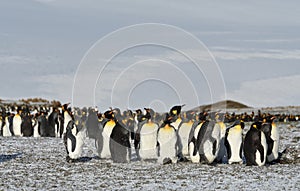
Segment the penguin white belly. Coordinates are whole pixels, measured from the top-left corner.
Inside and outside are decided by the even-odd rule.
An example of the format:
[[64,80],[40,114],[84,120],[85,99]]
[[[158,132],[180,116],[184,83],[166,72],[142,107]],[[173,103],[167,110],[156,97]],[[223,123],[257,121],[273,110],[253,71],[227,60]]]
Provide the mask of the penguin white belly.
[[[194,156],[194,150],[196,145],[192,142],[190,143],[189,144],[189,152],[190,160],[194,163],[199,163],[200,161],[200,156],[198,150]],[[202,125],[204,124],[202,123],[201,123],[195,128],[194,132],[194,136],[195,140],[197,140],[198,134]],[[198,149],[197,147],[196,149]]]
[[266,159],[267,149],[267,145],[266,138],[264,133],[261,133],[261,144],[263,148],[264,152],[263,153],[264,157],[263,155],[263,161],[261,161],[261,155],[259,151],[257,150],[255,154],[255,161],[258,166],[262,166],[265,165]]
[[5,137],[9,136],[13,136],[12,135],[9,128],[9,124],[8,117],[6,117],[5,121],[5,125],[3,127],[3,136]]
[[15,115],[13,119],[13,131],[15,136],[22,136],[21,130],[21,126],[22,120],[20,116],[21,115]]
[[77,134],[76,136],[75,134],[76,144],[74,152],[71,151],[72,145],[71,141],[69,139],[67,143],[68,144],[68,148],[70,148],[69,153],[69,157],[72,159],[77,159],[81,156],[84,142],[84,140],[86,136],[86,129],[83,129],[77,133]]
[[40,137],[40,135],[38,129],[38,124],[37,122],[33,128],[34,129],[33,136],[34,137]]
[[197,150],[196,155],[193,155],[194,149],[195,149],[195,145],[192,141],[189,145],[189,153],[190,159],[192,162],[193,163],[199,163],[200,161],[200,156],[198,151]]
[[277,128],[275,124],[272,124],[271,137],[271,138],[274,142],[273,145],[272,152],[271,154],[267,156],[268,161],[270,161],[270,162],[275,160],[278,159],[279,145],[279,131],[278,126]]
[[189,134],[193,124],[193,122],[189,122],[187,123],[183,123],[180,127],[178,131],[178,134],[180,138],[182,146],[182,152],[183,156],[188,156],[189,154],[188,144]]
[[206,156],[207,162],[208,164],[212,163],[215,159],[216,157],[217,156],[213,154],[213,149],[212,151],[213,145],[213,144],[210,140],[206,140],[203,145],[204,152],[205,158]]
[[170,128],[167,129],[163,128],[159,130],[158,136],[158,140],[160,147],[160,155],[158,158],[158,162],[162,164],[164,159],[168,158],[172,160],[172,163],[176,163],[177,161],[176,145],[177,141],[176,133],[174,129]]
[[158,125],[153,123],[151,124],[147,124],[143,125],[142,129],[140,133],[140,148],[139,152],[141,159],[156,159],[157,157],[157,135]]
[[174,130],[178,130],[178,128],[180,124],[182,121],[182,120],[183,119],[179,118],[174,122],[170,124],[176,129]]
[[229,164],[234,163],[240,163],[242,162],[242,158],[240,156],[240,151],[242,144],[242,131],[237,130],[233,129],[232,128],[229,132],[228,137],[227,135],[227,140],[230,146],[231,153],[231,157],[228,160],[228,162]]
[[220,128],[221,128],[220,135],[220,147],[217,158],[217,161],[221,162],[225,162],[227,157],[227,151],[225,145],[225,138],[226,130],[226,126],[223,122],[219,122]]
[[66,133],[66,129],[68,124],[72,119],[72,118],[69,114],[69,113],[65,111],[64,114],[64,124],[63,129],[64,127],[63,132],[63,134]]
[[115,125],[116,124],[112,121],[108,121],[103,129],[102,135],[103,141],[103,146],[102,150],[100,154],[100,158],[111,158],[110,148],[109,144],[110,140],[110,138],[113,128]]

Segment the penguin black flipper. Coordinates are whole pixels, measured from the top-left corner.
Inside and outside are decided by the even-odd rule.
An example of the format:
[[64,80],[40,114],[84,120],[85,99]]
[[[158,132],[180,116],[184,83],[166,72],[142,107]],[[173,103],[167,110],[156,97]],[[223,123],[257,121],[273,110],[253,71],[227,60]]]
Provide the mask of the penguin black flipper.
[[224,145],[225,145],[227,153],[227,158],[230,159],[231,157],[231,148],[229,143],[227,139],[229,131],[230,128],[228,128],[226,129],[225,138]]
[[[206,132],[209,125],[209,121],[205,121],[201,127],[198,133],[197,139],[196,142],[196,146],[194,146],[198,149],[199,149],[204,137]],[[199,150],[199,154],[202,155],[200,154],[205,154],[203,153]]]
[[160,145],[158,141],[157,144],[157,156],[160,157]]
[[74,135],[70,133],[67,135],[70,140],[71,140],[72,146],[71,151],[74,152],[75,151],[76,143],[76,139]]
[[65,133],[63,136],[63,140],[67,153],[68,156],[69,152],[67,146],[67,135]]

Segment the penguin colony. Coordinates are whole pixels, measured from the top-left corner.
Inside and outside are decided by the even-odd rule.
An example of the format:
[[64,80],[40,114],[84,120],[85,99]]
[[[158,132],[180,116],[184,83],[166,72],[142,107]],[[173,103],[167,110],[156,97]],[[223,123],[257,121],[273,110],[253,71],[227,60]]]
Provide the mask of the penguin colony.
[[[244,114],[238,115],[225,113],[211,112],[202,112],[190,111],[182,112],[183,105],[179,105],[172,107],[168,113],[161,114],[156,112],[150,108],[139,109],[134,111],[129,110],[122,112],[117,108],[111,108],[102,114],[95,108],[72,109],[66,103],[60,107],[56,108],[51,107],[31,108],[27,106],[6,108],[2,107],[0,120],[1,136],[62,137],[66,150],[68,162],[73,162],[80,158],[85,139],[88,137],[94,139],[96,148],[99,158],[106,159],[111,159],[117,163],[127,163],[132,161],[132,152],[134,151],[136,155],[136,160],[147,161],[156,161],[163,164],[182,162],[187,162],[208,164],[219,163],[256,165],[260,166],[270,163],[278,162],[279,158],[279,131],[275,124],[276,116],[268,114],[262,114],[258,111],[258,115],[250,114]],[[250,128],[244,136],[243,132],[245,126],[244,122],[248,122],[252,123]]]

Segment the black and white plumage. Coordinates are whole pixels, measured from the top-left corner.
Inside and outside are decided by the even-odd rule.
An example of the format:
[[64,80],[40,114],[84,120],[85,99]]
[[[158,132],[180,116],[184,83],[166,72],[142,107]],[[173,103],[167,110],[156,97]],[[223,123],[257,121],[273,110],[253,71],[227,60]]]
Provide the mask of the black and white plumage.
[[30,113],[25,113],[27,114],[24,114],[22,118],[21,129],[22,135],[26,137],[29,137],[33,135],[32,119],[31,116],[28,114]]
[[227,153],[228,161],[229,164],[235,163],[239,163],[242,164],[243,162],[242,156],[243,144],[243,137],[242,133],[244,128],[244,124],[241,120],[237,120],[233,125],[226,129],[225,140],[225,144]]
[[104,113],[104,118],[101,124],[101,136],[96,139],[96,144],[99,157],[103,159],[111,159],[111,154],[109,145],[111,134],[113,129],[116,125],[116,121],[114,119],[114,114],[113,110],[109,110]]
[[157,132],[159,127],[158,124],[152,121],[153,114],[152,110],[148,109],[144,109],[146,110],[146,115],[142,118],[138,124],[138,128],[135,136],[134,143],[138,159],[142,160],[157,159]]
[[182,122],[180,124],[177,131],[178,135],[178,143],[179,149],[178,153],[179,159],[180,161],[184,161],[190,158],[189,155],[188,145],[189,141],[189,135],[194,123],[194,120],[193,120],[195,112],[193,111],[189,111],[185,113],[184,114],[184,118]]
[[75,124],[73,120],[70,120],[68,124],[66,129],[66,133],[63,136],[63,138],[67,153],[67,161],[69,162],[77,159],[82,156],[81,155],[83,147],[85,136],[86,138],[86,128],[83,126],[80,127],[80,121],[76,121]]
[[251,125],[250,129],[246,134],[244,141],[243,150],[246,161],[246,165],[248,166],[255,165],[261,166],[265,165],[267,152],[267,143],[265,135],[260,129],[261,129],[261,122],[256,122]]
[[177,163],[178,157],[177,159],[178,149],[178,137],[176,130],[171,124],[172,120],[173,122],[173,117],[167,114],[163,124],[162,125],[158,130],[157,136],[158,150],[158,163],[162,164],[173,163]]
[[277,160],[279,156],[279,132],[278,128],[274,122],[274,117],[270,118],[269,118],[263,123],[262,123],[260,131],[261,129],[264,133],[265,134],[268,148],[267,153],[267,162],[271,163],[272,162]]

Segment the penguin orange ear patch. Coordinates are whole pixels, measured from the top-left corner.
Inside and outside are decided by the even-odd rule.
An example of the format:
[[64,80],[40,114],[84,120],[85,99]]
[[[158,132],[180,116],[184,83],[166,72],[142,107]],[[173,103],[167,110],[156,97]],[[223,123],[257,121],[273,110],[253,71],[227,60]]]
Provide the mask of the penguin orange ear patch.
[[173,110],[172,112],[175,116],[177,114],[177,110]]
[[257,128],[257,126],[255,125],[252,126],[255,128]]

